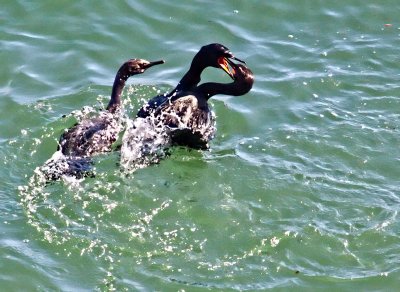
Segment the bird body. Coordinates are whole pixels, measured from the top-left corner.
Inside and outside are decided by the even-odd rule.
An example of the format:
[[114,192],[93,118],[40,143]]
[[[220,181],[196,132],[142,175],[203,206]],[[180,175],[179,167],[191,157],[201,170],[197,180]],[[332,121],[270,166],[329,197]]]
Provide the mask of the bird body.
[[119,69],[115,77],[110,100],[106,110],[102,111],[98,116],[83,119],[70,128],[64,131],[60,138],[58,146],[58,150],[44,165],[40,167],[40,171],[44,176],[45,180],[56,180],[63,176],[71,176],[80,178],[91,174],[92,156],[102,153],[111,151],[114,143],[118,138],[119,134],[122,129],[120,118],[121,118],[121,95],[126,82],[130,76],[143,73],[147,69],[155,65],[164,63],[164,61],[149,62],[141,59],[131,59],[124,63]]
[[214,136],[216,131],[215,122],[215,117],[208,104],[208,100],[213,96],[219,94],[235,96],[245,95],[250,90],[254,82],[253,72],[243,64],[236,64],[230,61],[230,65],[232,69],[234,81],[228,84],[211,82],[204,83],[194,88],[189,92],[183,92],[174,99],[156,109],[153,114],[157,118],[170,129],[171,140],[173,144],[203,149],[208,147],[208,143]]
[[102,111],[99,116],[83,120],[67,130],[61,135],[59,143],[59,150],[65,155],[70,156],[87,157],[102,153],[112,151],[112,145],[117,139],[122,128],[120,124],[120,111],[121,101],[120,97],[126,82],[129,77],[134,75],[143,73],[147,69],[155,65],[164,63],[164,61],[149,62],[142,59],[131,59],[124,63],[117,72],[113,85],[111,97],[106,111]]
[[122,128],[119,119],[119,112],[111,113],[107,111],[102,111],[99,116],[89,119],[85,119],[75,125],[64,132],[61,137],[59,143],[59,147],[64,155],[71,156],[77,156],[81,157],[92,156],[97,154],[111,151],[112,145],[117,139]]
[[208,148],[208,142],[213,138],[216,131],[215,122],[215,116],[207,104],[200,106],[202,99],[198,99],[195,92],[192,94],[188,94],[160,108],[158,112],[155,113],[164,125],[168,126],[170,133],[172,143],[177,145],[186,146],[193,148],[197,148],[204,149]]

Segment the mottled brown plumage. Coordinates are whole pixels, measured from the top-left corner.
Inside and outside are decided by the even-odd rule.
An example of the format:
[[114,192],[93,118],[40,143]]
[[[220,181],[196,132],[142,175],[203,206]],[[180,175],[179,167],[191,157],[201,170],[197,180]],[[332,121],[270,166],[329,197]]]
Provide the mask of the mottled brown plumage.
[[70,156],[87,157],[104,152],[108,152],[112,150],[112,144],[117,140],[121,127],[119,119],[120,115],[120,108],[121,102],[120,97],[126,81],[131,76],[142,73],[147,69],[155,65],[164,63],[164,61],[151,62],[141,59],[130,59],[121,66],[116,75],[113,86],[111,97],[106,111],[101,112],[99,116],[83,120],[65,131],[62,135],[59,142],[59,150],[65,155]]

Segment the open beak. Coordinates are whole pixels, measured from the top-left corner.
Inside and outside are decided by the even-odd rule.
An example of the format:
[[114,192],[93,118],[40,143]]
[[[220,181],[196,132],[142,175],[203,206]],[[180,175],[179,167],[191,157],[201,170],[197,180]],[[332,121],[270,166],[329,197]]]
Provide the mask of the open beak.
[[164,60],[160,60],[158,61],[148,62],[150,63],[146,65],[146,69],[156,65],[163,64],[166,62]]
[[222,69],[233,79],[234,79],[234,76],[235,72],[233,68],[229,66],[230,61],[231,62],[228,58],[222,57],[221,56],[218,60],[218,64],[221,68]]

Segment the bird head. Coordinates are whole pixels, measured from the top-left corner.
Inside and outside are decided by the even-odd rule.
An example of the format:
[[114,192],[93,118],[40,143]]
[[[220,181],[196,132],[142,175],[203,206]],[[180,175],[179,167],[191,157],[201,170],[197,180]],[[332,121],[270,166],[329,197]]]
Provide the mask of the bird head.
[[233,79],[234,79],[233,73],[229,65],[229,60],[235,60],[244,64],[245,62],[234,56],[232,52],[228,48],[221,44],[215,43],[211,43],[213,44],[206,45],[202,47],[196,56],[199,62],[201,62],[204,68],[209,66],[222,69],[225,72]]
[[144,71],[153,66],[165,63],[165,61],[163,60],[156,61],[150,62],[146,60],[142,59],[131,59],[124,63],[123,68],[124,73],[128,76],[130,76],[143,73]]

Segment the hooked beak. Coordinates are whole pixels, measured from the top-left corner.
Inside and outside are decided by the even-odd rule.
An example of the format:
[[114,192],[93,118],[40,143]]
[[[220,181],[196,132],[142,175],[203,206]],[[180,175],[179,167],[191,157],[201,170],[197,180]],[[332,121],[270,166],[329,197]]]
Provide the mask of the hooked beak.
[[156,65],[163,64],[166,62],[163,60],[158,60],[160,61],[156,61],[150,62],[147,64],[145,69],[149,68]]

